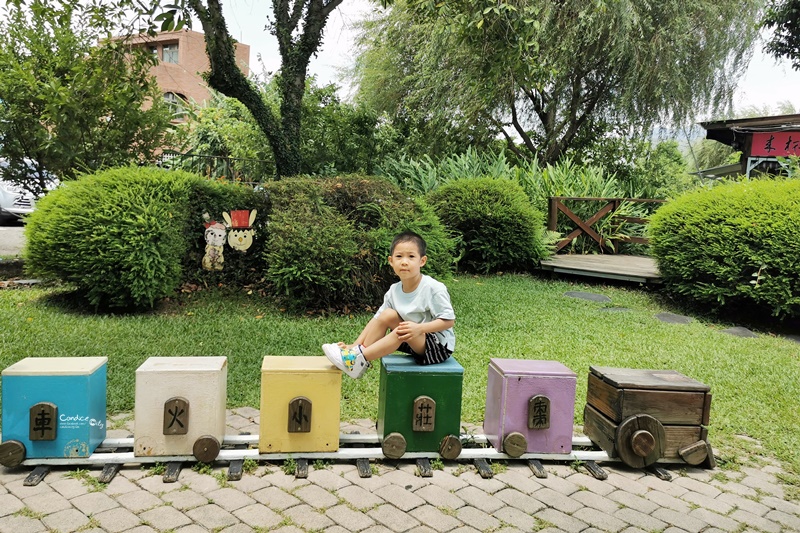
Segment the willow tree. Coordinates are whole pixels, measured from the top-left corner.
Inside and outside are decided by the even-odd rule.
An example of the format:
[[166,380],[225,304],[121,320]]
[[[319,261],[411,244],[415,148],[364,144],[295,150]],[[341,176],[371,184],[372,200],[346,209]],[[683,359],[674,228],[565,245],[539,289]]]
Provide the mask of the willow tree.
[[596,0],[590,3],[572,0],[400,0],[383,17],[366,24],[356,73],[360,83],[361,97],[385,111],[414,110],[432,119],[487,126],[505,137],[510,148],[522,156],[535,157],[548,164],[559,159],[570,147],[595,135],[599,125],[622,125],[629,132],[644,132],[658,122],[684,123],[692,120],[698,111],[719,112],[728,105],[738,80],[747,67],[758,26],[754,23],[760,3],[756,0],[715,0],[643,2],[636,0]]

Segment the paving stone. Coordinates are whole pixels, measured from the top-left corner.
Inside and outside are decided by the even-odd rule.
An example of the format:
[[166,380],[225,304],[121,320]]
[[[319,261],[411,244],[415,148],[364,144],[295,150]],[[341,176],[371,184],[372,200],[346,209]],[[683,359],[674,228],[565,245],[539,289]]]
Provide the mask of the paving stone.
[[363,512],[352,509],[346,505],[337,505],[326,510],[325,515],[347,531],[359,531],[370,527],[376,524],[375,520]]
[[770,496],[766,496],[761,499],[761,502],[765,505],[770,507],[787,513],[800,515],[800,504],[796,502],[791,502]]
[[602,496],[589,491],[580,491],[573,494],[570,498],[588,507],[610,514],[615,513],[620,507],[619,503]]
[[512,507],[505,507],[493,513],[493,516],[501,521],[524,531],[533,531],[537,522],[535,518],[522,510]]
[[588,527],[588,524],[578,519],[568,515],[554,508],[547,508],[535,514],[535,517],[539,519],[554,525],[562,531],[570,533],[577,533],[582,531]]
[[770,507],[764,504],[742,496],[732,493],[724,493],[719,496],[716,499],[730,505],[746,511],[760,517],[765,515],[770,509]]
[[138,491],[123,494],[116,497],[115,500],[119,503],[133,512],[136,513],[159,506],[163,504],[162,500],[150,493],[144,490],[136,490]]
[[594,293],[581,291],[568,291],[564,293],[564,296],[596,302],[601,303],[609,303],[612,301],[610,297]]
[[[252,421],[247,418],[235,414],[227,415],[225,423],[227,427],[236,430],[251,425]],[[238,433],[238,431],[233,431],[234,434]]]
[[393,531],[399,532],[407,530],[421,525],[419,521],[409,514],[402,511],[390,504],[383,504],[374,509],[368,511],[367,514],[377,522]]
[[694,509],[688,514],[691,516],[699,519],[712,526],[725,531],[736,531],[741,528],[741,523],[735,520],[723,515],[722,509],[718,512],[714,512],[706,508],[700,508]]
[[689,477],[678,477],[673,480],[674,483],[692,491],[705,495],[711,498],[715,498],[720,495],[722,491],[711,485]]
[[40,520],[18,515],[8,515],[0,518],[0,532],[5,533],[36,533],[47,530]]
[[43,493],[28,497],[23,500],[24,505],[36,513],[40,513],[45,515],[71,508],[73,508],[69,501],[58,493],[51,492],[47,493]]
[[303,530],[295,526],[287,526],[285,527],[279,528],[271,531],[270,533],[305,533]]
[[252,497],[257,501],[271,508],[271,509],[280,511],[302,503],[299,499],[292,495],[277,487],[269,487],[255,492],[250,495]]
[[283,521],[283,517],[262,504],[255,503],[236,510],[232,513],[240,520],[251,527],[258,527],[268,529],[275,527]]
[[339,502],[339,498],[324,488],[314,485],[309,485],[294,491],[294,496],[311,506],[317,509],[325,509],[337,505]]
[[618,490],[609,494],[608,498],[626,507],[632,508],[640,512],[647,514],[650,514],[659,507],[651,501],[641,496],[627,492],[623,490]]
[[561,494],[546,487],[544,487],[533,494],[532,497],[546,505],[564,513],[571,514],[581,508],[581,504],[568,498],[566,498]]
[[540,501],[517,490],[512,488],[507,488],[496,493],[494,496],[508,505],[525,512],[529,513],[533,513],[545,507]]
[[166,530],[178,528],[192,523],[192,519],[180,511],[168,506],[162,506],[144,512],[139,514],[140,519],[158,530]]
[[431,486],[437,486],[449,491],[456,491],[469,485],[466,482],[458,476],[446,471],[433,471],[433,476],[431,482]]
[[678,498],[690,490],[680,485],[672,483],[672,481],[668,481],[662,480],[655,476],[647,476],[637,481],[643,486],[652,490],[644,495],[647,497],[653,491],[657,491],[666,494],[675,498]]
[[425,499],[406,489],[395,485],[390,485],[379,489],[374,494],[401,510],[407,512],[415,508],[425,504]]
[[691,323],[693,319],[689,317],[667,312],[655,314],[655,316],[658,320],[662,322],[674,324],[686,324]]
[[336,493],[337,496],[345,501],[345,503],[351,507],[362,510],[369,509],[381,504],[385,503],[384,500],[373,493],[355,485],[352,485],[338,490]]
[[741,480],[741,484],[753,488],[781,499],[783,499],[784,495],[783,488],[778,484],[776,479],[772,476],[756,477],[758,476],[748,475]]
[[200,506],[209,503],[207,497],[199,494],[191,490],[185,490],[181,491],[173,491],[161,496],[163,501],[171,503],[173,507],[182,511]]
[[103,529],[103,530],[114,533],[130,530],[140,525],[141,521],[139,517],[123,507],[119,507],[94,515],[94,517]]
[[565,479],[578,487],[578,492],[574,493],[573,496],[581,491],[581,487],[584,487],[593,493],[602,496],[606,495],[616,490],[614,486],[607,483],[605,481],[599,480],[590,475],[580,472],[575,472]]
[[620,490],[636,495],[642,496],[648,492],[649,488],[641,482],[646,478],[635,479],[622,475],[617,475],[609,473],[609,475],[605,483]]
[[800,516],[793,514],[789,514],[779,510],[773,510],[766,514],[764,518],[781,524],[795,531],[800,531]]
[[378,475],[373,475],[368,478],[361,478],[357,472],[347,472],[344,477],[354,485],[355,485],[369,491],[374,491],[382,487],[389,485],[390,481],[386,477],[386,473]]
[[289,491],[293,491],[299,488],[310,484],[310,480],[306,479],[297,478],[293,475],[288,475],[280,471],[278,471],[265,477],[267,481],[272,485]]
[[76,509],[69,509],[48,515],[41,520],[46,527],[51,530],[57,530],[61,533],[70,533],[82,528],[89,523],[89,518],[80,511]]
[[493,494],[498,491],[504,489],[507,485],[501,481],[495,478],[487,479],[483,479],[477,472],[472,471],[463,473],[460,477],[468,486],[479,489],[487,494]]
[[95,492],[70,499],[71,504],[86,515],[93,515],[119,506],[119,503],[105,494],[99,492]]
[[248,525],[242,523],[238,523],[231,526],[220,529],[213,530],[215,531],[219,531],[219,533],[252,533],[253,528]]
[[700,507],[709,508],[720,514],[728,514],[734,507],[717,498],[713,498],[693,491],[689,491],[680,498],[683,500]]
[[745,327],[735,326],[736,327],[727,328],[719,331],[723,333],[743,338],[758,338],[758,335]]
[[139,486],[130,480],[122,476],[117,475],[105,486],[104,493],[110,496],[114,496],[139,490]]
[[708,523],[695,517],[669,509],[660,508],[650,515],[669,524],[689,532],[699,532],[708,526]]
[[757,497],[758,493],[755,489],[745,486],[738,482],[731,482],[718,484],[713,479],[710,483],[724,493],[732,493],[747,497]]
[[256,421],[260,418],[260,410],[247,406],[239,407],[232,410],[234,413],[246,418]]
[[557,476],[549,476],[545,479],[538,480],[543,487],[549,488],[563,495],[568,496],[580,490],[580,486],[568,479]]
[[[392,530],[382,525],[379,524],[362,531],[365,533],[391,533]],[[406,531],[417,531],[417,529],[423,528],[423,526],[417,526]]]
[[462,522],[482,531],[497,529],[501,524],[499,520],[491,515],[475,507],[465,506],[456,511],[456,517]]
[[495,479],[502,482],[508,486],[529,495],[540,489],[543,485],[535,478],[531,476],[527,476],[519,471],[509,470],[496,475]]
[[263,478],[257,475],[244,475],[241,480],[233,481],[229,481],[229,484],[234,488],[245,493],[250,493],[272,485]]
[[220,487],[217,479],[209,475],[200,474],[188,469],[183,469],[179,477],[179,482],[173,483],[164,483],[161,476],[141,479],[138,483],[141,487],[155,494],[159,494],[176,490],[180,490],[184,487],[188,487],[198,493],[205,494],[218,490]]
[[306,530],[318,530],[332,526],[334,523],[330,518],[308,505],[303,504],[295,506],[283,511],[283,515],[291,519],[294,524]]
[[414,494],[420,497],[435,508],[445,508],[455,510],[465,505],[465,501],[455,494],[437,485],[429,485],[418,490]]
[[607,532],[618,532],[628,526],[627,523],[611,515],[595,509],[583,508],[575,512],[572,517],[583,521],[590,525]]
[[492,513],[504,506],[503,502],[497,498],[487,493],[476,487],[469,486],[454,493],[463,500],[470,506],[472,506],[487,513]]
[[17,512],[25,507],[25,504],[18,498],[12,494],[7,493],[0,496],[0,517],[6,516]]
[[212,504],[203,506],[185,511],[185,515],[194,522],[209,529],[214,529],[229,526],[239,522],[235,516],[218,505]]
[[321,470],[313,470],[309,472],[308,479],[310,482],[323,488],[330,491],[338,490],[351,484],[350,481],[331,470],[323,469]]
[[205,494],[207,498],[227,511],[232,511],[257,502],[255,500],[242,492],[232,488],[227,487]]
[[[22,480],[18,480],[5,485],[6,489],[12,494],[21,499],[24,499],[39,494],[52,492],[54,490],[46,483],[41,483],[35,486],[24,486]],[[84,486],[84,490],[79,494],[85,494],[89,491]],[[81,482],[76,480],[72,480],[78,483],[78,485],[83,486]],[[69,498],[72,496],[65,496],[65,497]]]
[[206,529],[194,524],[190,524],[190,525],[182,527],[176,530],[176,532],[185,533],[207,533]]
[[[413,492],[424,486],[431,484],[426,478],[417,477],[402,470],[394,470],[380,476],[386,483],[386,485],[396,485]],[[370,489],[365,486],[364,488]]]
[[658,490],[653,490],[647,493],[646,493],[644,497],[658,506],[668,508],[680,512],[687,513],[691,510],[691,506],[685,501],[665,493]]
[[444,532],[456,529],[464,525],[461,521],[448,513],[445,513],[431,505],[424,505],[413,510],[409,514],[426,526],[438,532]]
[[646,531],[657,531],[665,529],[668,525],[668,524],[654,517],[631,508],[621,508],[612,513],[614,517],[630,525]]

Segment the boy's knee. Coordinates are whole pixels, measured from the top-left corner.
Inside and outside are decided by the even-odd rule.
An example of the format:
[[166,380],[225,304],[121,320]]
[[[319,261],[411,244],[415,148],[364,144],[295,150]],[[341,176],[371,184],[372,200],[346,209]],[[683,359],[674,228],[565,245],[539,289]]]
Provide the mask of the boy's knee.
[[393,309],[386,309],[380,313],[377,318],[381,324],[387,327],[387,329],[394,329],[401,320],[399,314]]

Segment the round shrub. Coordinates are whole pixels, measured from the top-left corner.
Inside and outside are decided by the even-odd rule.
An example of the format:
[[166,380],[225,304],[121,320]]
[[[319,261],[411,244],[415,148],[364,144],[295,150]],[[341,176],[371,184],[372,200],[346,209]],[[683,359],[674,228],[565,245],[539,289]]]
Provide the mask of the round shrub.
[[287,297],[287,304],[295,308],[334,309],[367,308],[379,305],[388,286],[397,280],[387,261],[391,242],[396,234],[405,230],[415,231],[424,237],[428,244],[428,262],[423,271],[440,279],[448,277],[452,269],[454,244],[430,207],[423,202],[405,197],[396,186],[384,180],[359,176],[345,176],[330,179],[296,178],[266,184],[265,192],[269,206],[269,237],[264,255],[267,265],[267,278],[280,293]]
[[709,189],[698,190],[679,197],[660,208],[652,218],[649,228],[652,256],[656,259],[667,290],[716,309],[741,305],[755,305],[781,318],[800,316],[800,180],[761,180],[725,184]]
[[488,178],[465,178],[449,182],[427,196],[443,224],[459,237],[459,266],[471,271],[487,273],[503,270],[528,270],[549,253],[545,238],[544,216],[533,207],[521,186],[509,180]]
[[74,284],[93,306],[126,307],[152,307],[157,300],[172,293],[180,285],[182,274],[181,265],[187,250],[187,242],[183,233],[187,215],[188,193],[187,183],[197,178],[190,174],[153,168],[125,167],[104,171],[65,183],[42,199],[36,210],[28,219],[26,230],[27,245],[25,253],[26,267],[33,274],[48,278],[57,278]]

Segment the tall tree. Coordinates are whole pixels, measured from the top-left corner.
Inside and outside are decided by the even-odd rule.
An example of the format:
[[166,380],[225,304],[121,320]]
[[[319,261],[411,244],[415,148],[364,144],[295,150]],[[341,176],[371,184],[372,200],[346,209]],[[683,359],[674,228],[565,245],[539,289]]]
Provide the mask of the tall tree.
[[120,0],[122,5],[132,6],[140,13],[162,22],[161,30],[178,28],[189,20],[192,13],[198,18],[205,34],[206,49],[210,62],[210,70],[207,74],[208,84],[220,93],[238,99],[252,113],[259,127],[267,137],[275,158],[277,177],[298,175],[302,168],[300,137],[303,98],[310,59],[317,51],[322,41],[324,28],[331,13],[341,4],[342,0],[272,0],[273,16],[267,23],[267,29],[277,38],[281,62],[279,81],[280,89],[280,108],[278,113],[265,104],[257,88],[240,69],[235,60],[234,40],[228,31],[221,0],[162,0]]
[[764,21],[764,26],[774,32],[765,47],[766,51],[777,58],[785,58],[791,61],[793,69],[800,70],[800,0],[777,0],[772,2],[767,11]]
[[[110,38],[119,14],[116,10],[100,5],[88,11],[79,0],[34,0],[28,5],[10,1],[3,10],[0,22],[0,156],[7,161],[2,178],[14,181],[36,193],[43,191],[49,175],[70,180],[77,172],[130,162],[152,159],[153,151],[161,146],[169,124],[170,115],[149,72],[153,57],[143,51],[130,50],[123,41]],[[141,107],[148,100],[151,104],[146,110]]]
[[505,136],[511,150],[546,163],[554,162],[578,142],[591,136],[594,126],[621,125],[633,133],[645,131],[658,121],[690,121],[695,112],[724,108],[747,64],[757,28],[751,23],[759,8],[758,0],[715,0],[644,2],[636,0],[598,0],[588,3],[575,0],[408,0],[396,2],[385,17],[367,25],[358,72],[363,97],[381,105],[383,110],[416,109],[436,120],[492,126],[495,133]]

